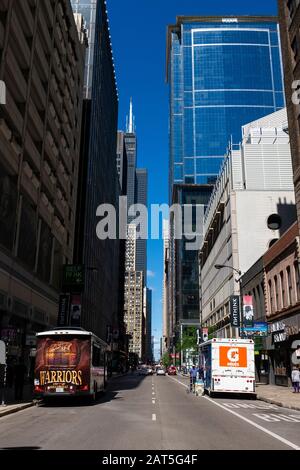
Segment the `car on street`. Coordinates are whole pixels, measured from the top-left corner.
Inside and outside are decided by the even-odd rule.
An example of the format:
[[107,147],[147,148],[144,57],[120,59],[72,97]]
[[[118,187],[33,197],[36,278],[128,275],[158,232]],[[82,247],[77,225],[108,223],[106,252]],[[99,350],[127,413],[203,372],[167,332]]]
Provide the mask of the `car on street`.
[[177,375],[177,371],[175,366],[170,366],[168,369],[168,375]]
[[164,375],[166,375],[165,369],[161,367],[159,367],[158,369],[157,367],[156,374],[157,376],[162,375],[166,376]]

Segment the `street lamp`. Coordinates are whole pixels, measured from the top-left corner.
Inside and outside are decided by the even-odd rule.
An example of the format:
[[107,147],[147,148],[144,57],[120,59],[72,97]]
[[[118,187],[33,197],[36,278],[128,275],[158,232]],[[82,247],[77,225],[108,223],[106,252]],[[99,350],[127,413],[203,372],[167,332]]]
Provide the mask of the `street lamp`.
[[216,264],[215,267],[218,270],[225,268],[228,268],[235,272],[239,275],[239,278],[235,280],[239,283],[240,299],[240,325],[238,329],[239,335],[239,337],[242,337],[242,318],[243,311],[242,313],[243,307],[242,287],[242,277],[241,279],[242,274],[241,270],[239,270],[229,265]]

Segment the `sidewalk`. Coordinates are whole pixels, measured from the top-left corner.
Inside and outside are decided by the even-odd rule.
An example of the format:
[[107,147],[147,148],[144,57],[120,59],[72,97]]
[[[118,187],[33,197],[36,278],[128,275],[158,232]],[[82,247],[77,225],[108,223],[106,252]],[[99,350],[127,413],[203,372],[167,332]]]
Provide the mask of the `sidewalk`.
[[6,388],[5,393],[5,406],[1,406],[2,400],[2,389],[0,389],[0,418],[9,414],[25,409],[34,405],[36,403],[33,401],[32,384],[25,384],[23,391],[23,400],[17,401],[14,398],[14,388]]
[[271,385],[256,384],[257,399],[270,403],[275,404],[282,407],[300,411],[300,393],[292,393],[291,387],[287,387]]

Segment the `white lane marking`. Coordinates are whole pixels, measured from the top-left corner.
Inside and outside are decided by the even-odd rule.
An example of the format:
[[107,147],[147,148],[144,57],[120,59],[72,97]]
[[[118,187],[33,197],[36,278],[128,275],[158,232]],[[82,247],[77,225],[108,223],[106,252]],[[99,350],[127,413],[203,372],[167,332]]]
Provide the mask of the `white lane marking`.
[[208,397],[204,397],[208,400],[215,405],[236,416],[242,420],[262,431],[292,448],[296,450],[300,450],[300,447],[275,433],[269,430],[250,420],[249,419],[242,416],[236,412],[231,410],[220,404],[215,402],[215,401]]
[[155,395],[155,392],[152,391],[152,395]]
[[249,409],[268,410],[275,410],[279,409],[279,407],[275,405],[269,404],[260,404],[240,403],[224,403],[223,401],[222,405],[227,407],[229,408],[238,409],[240,408],[245,409]]
[[156,403],[154,398],[153,400],[152,398],[152,404],[155,404]]
[[152,421],[156,421],[156,414],[152,414]]
[[175,381],[186,388],[190,388],[189,387],[177,379],[176,379],[173,377],[167,377],[170,379]]
[[255,416],[265,421],[270,422],[278,422],[282,421],[289,422],[296,422],[300,423],[300,416],[294,415],[274,414],[264,414],[266,413],[261,414],[257,413],[253,413],[253,416]]

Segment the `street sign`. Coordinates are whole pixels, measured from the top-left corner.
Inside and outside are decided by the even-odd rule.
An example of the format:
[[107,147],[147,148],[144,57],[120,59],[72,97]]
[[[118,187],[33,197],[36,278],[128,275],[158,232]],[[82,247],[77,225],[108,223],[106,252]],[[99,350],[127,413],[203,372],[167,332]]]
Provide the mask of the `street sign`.
[[4,341],[0,341],[0,365],[5,365],[6,363],[6,346]]
[[240,328],[240,300],[239,296],[232,295],[230,298],[230,311],[231,321],[231,325],[238,328],[239,326]]
[[83,291],[84,287],[84,265],[64,265],[63,274],[62,287],[64,292],[71,292],[78,293]]

